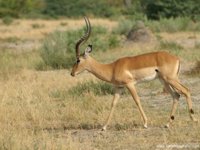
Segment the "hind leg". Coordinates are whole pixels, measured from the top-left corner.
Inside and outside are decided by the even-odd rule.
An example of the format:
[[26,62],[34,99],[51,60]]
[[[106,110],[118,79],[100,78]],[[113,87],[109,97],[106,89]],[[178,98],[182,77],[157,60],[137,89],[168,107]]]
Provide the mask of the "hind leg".
[[178,93],[183,94],[186,98],[186,99],[188,106],[189,113],[190,117],[193,121],[197,121],[197,120],[194,116],[194,112],[192,108],[192,104],[191,95],[189,89],[182,85],[178,80],[179,79],[171,79],[169,78],[166,80],[172,88],[178,91]]
[[171,112],[170,113],[169,121],[166,125],[166,127],[169,127],[175,118],[174,115],[175,117],[176,108],[177,110],[178,102],[180,97],[180,93],[179,95],[175,90],[173,90],[169,84],[163,79],[160,78],[161,83],[164,85],[164,89],[168,92],[169,92],[173,99],[173,103]]

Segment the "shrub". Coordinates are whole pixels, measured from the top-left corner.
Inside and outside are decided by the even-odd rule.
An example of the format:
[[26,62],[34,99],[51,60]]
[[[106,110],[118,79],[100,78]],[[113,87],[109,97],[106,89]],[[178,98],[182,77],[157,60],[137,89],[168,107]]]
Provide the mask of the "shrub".
[[159,21],[153,20],[154,21],[150,20],[144,20],[144,21],[146,25],[147,26],[154,32],[172,32],[189,31],[200,31],[200,22],[198,22],[194,23],[189,17],[179,17],[175,18],[168,18],[170,19],[164,18],[160,18],[160,20]]
[[70,44],[71,40],[69,34],[71,33],[65,32],[61,32],[57,31],[51,34],[44,40],[42,48],[40,52],[41,52],[41,56],[44,61],[44,62],[47,66],[51,66],[53,68],[61,68],[66,67],[70,64],[71,64],[73,60],[72,61],[73,56],[71,51],[72,49]]
[[146,14],[149,19],[155,19],[157,20],[161,18],[168,18],[185,17],[189,17],[193,19],[197,19],[200,13],[200,5],[198,1],[199,0],[185,0],[184,2],[181,0],[157,0],[156,2],[153,0],[150,0],[146,1],[140,1],[143,3],[141,3],[145,8],[145,12]]
[[[84,30],[83,29],[79,29],[79,30],[60,32],[62,31],[57,31],[51,34],[44,40],[43,45],[40,52],[42,58],[44,62],[47,66],[50,66],[55,69],[71,67],[75,60],[75,45],[80,36],[84,34],[83,32]],[[117,35],[111,34],[107,32],[107,29],[99,26],[94,26],[92,29],[92,34],[88,42],[87,43],[92,43],[95,50],[96,51],[104,51],[110,48],[114,48],[120,44],[120,41]]]
[[150,28],[152,31],[157,32],[173,32],[184,31],[191,30],[191,20],[187,17],[179,17],[177,18],[169,18],[171,19],[162,18],[158,21],[147,21],[146,23]]
[[119,42],[119,37],[115,35],[113,35],[111,34],[108,39],[108,42],[109,48],[114,48],[118,46],[119,46],[120,40]]
[[126,19],[127,20],[123,19],[121,20],[119,20],[118,25],[113,31],[113,33],[123,35],[127,35],[128,33],[134,25],[133,21]]
[[43,4],[43,1],[39,0],[0,0],[0,17],[10,16],[11,17],[21,17],[19,16],[26,14],[24,15],[31,13],[32,11],[36,11],[35,12],[39,10],[39,8],[40,10]]
[[3,18],[2,21],[5,25],[11,25],[13,22],[13,18],[8,16],[7,16]]
[[93,14],[93,15],[101,17],[109,17],[119,14],[117,9],[111,5],[105,0],[95,1],[95,2],[92,0],[75,0],[77,1],[71,0],[45,0],[46,6],[44,9],[43,13],[50,16],[54,17],[59,16],[76,17],[80,16]]
[[159,21],[155,20],[148,20],[145,18],[141,19],[143,20],[131,19],[133,20],[127,19],[122,19],[118,21],[118,25],[117,27],[113,29],[112,33],[115,34],[123,35],[127,36],[130,31],[137,28],[139,22],[144,22],[145,26],[149,28],[152,32],[171,32],[169,33],[184,31],[200,31],[200,22],[198,22],[194,23],[189,17],[179,17],[175,18],[168,18],[170,19],[165,18],[161,18]]

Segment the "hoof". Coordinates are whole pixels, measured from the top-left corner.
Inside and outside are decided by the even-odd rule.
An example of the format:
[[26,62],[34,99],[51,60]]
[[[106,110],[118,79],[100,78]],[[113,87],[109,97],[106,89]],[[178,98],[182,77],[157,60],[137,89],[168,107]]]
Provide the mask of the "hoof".
[[145,124],[144,127],[146,130],[148,128],[147,124]]
[[171,126],[168,124],[167,124],[163,127],[168,128]]
[[106,131],[106,127],[104,127],[100,130],[102,131]]
[[196,119],[193,119],[193,122],[200,122]]
[[191,118],[193,122],[198,122],[198,120],[196,118],[192,117]]

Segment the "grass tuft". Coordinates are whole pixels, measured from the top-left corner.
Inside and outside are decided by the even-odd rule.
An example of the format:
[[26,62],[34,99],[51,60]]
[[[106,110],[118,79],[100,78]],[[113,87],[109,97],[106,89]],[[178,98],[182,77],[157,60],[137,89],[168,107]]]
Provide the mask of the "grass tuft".
[[180,50],[185,49],[183,47],[175,42],[161,41],[160,44],[160,49],[164,49],[175,50]]
[[167,50],[175,54],[176,55],[180,55],[181,51],[185,49],[180,45],[175,42],[167,41],[160,41],[160,44],[158,48],[160,50]]
[[43,24],[39,24],[35,23],[31,25],[33,29],[40,29],[45,27],[45,25]]
[[68,91],[70,95],[77,96],[82,96],[89,93],[92,93],[97,96],[98,94],[98,96],[107,95],[112,94],[110,95],[114,94],[114,91],[113,86],[104,82],[95,82],[91,80],[91,81],[86,82],[77,84],[75,87],[73,87]]
[[191,19],[186,17],[176,17],[178,18],[173,18],[165,19],[167,18],[162,18],[158,21],[150,21],[148,20],[144,23],[154,32],[168,32],[170,33],[182,31],[199,31],[200,27],[199,29],[199,23],[193,23]]
[[7,16],[3,18],[2,21],[5,25],[11,25],[13,23],[14,19],[11,17]]

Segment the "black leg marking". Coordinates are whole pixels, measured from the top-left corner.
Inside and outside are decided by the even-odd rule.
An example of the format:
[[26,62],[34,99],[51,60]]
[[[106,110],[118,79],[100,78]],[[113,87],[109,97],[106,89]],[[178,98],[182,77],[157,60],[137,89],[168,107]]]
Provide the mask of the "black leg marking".
[[178,101],[181,95],[175,91],[175,96],[177,99]]
[[176,118],[173,116],[171,116],[171,120],[174,120]]
[[194,114],[194,113],[193,109],[190,109],[190,113],[193,114]]

